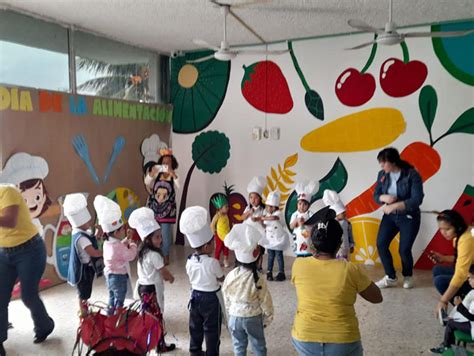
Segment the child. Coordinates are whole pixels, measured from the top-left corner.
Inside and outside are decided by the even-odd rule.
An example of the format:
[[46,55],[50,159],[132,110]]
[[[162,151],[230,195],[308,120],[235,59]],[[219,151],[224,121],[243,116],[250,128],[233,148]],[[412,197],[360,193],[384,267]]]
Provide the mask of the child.
[[[474,289],[472,289],[461,302],[460,296],[455,297],[454,302],[456,306],[450,314],[452,317],[448,319],[445,331],[443,343],[439,346],[430,350],[433,353],[442,354],[450,348],[455,342],[454,335],[454,331],[458,330],[464,333],[471,335],[471,338],[474,338]],[[468,280],[471,287],[474,288],[474,264],[470,266],[468,277]]]
[[266,201],[266,215],[262,216],[262,220],[266,226],[265,230],[266,232],[265,237],[261,242],[262,246],[268,249],[268,261],[267,280],[274,281],[272,272],[275,256],[277,259],[279,267],[279,271],[275,279],[277,281],[284,281],[286,278],[284,270],[284,264],[283,251],[288,247],[289,241],[289,236],[287,231],[283,226],[281,222],[281,213],[279,209],[280,195],[277,191],[273,191],[268,194]]
[[[161,249],[162,241],[160,226],[156,221],[154,217],[154,213],[150,208],[143,207],[133,211],[130,216],[128,222],[131,228],[136,229],[143,243],[139,248],[137,270],[138,277],[137,284],[138,293],[144,309],[154,315],[159,319],[164,312],[164,281],[174,283],[174,277],[165,266]],[[158,352],[166,352],[171,351],[177,348],[175,344],[166,345],[163,335],[163,340],[159,342]]]
[[180,222],[181,232],[186,235],[190,246],[196,250],[187,260],[186,269],[192,287],[191,298],[189,304],[190,317],[189,321],[190,341],[190,355],[203,355],[202,347],[203,337],[206,341],[206,355],[219,355],[221,324],[223,318],[221,302],[222,296],[219,282],[224,281],[224,274],[218,261],[212,257],[213,249],[213,235],[210,229],[207,209],[197,206],[186,208],[182,214]]
[[348,261],[350,260],[350,254],[354,252],[354,243],[352,231],[352,227],[351,223],[347,220],[346,213],[346,209],[344,205],[338,196],[337,192],[330,190],[325,190],[323,196],[323,201],[325,205],[330,206],[331,209],[335,211],[336,215],[336,219],[340,224],[343,230],[342,243],[340,248],[336,256],[339,259],[344,259]]
[[224,256],[224,267],[230,267],[229,258],[229,249],[224,245],[225,237],[229,233],[230,229],[230,223],[229,218],[227,214],[229,209],[227,200],[224,195],[219,195],[212,199],[212,203],[217,210],[211,222],[211,230],[214,234],[216,246],[214,257],[219,261],[221,253],[222,252]]
[[145,178],[145,184],[151,192],[147,201],[147,206],[153,210],[155,214],[155,218],[160,225],[163,238],[163,252],[165,265],[169,265],[169,252],[172,241],[172,226],[176,221],[176,196],[175,192],[179,187],[178,177],[175,172],[178,167],[178,162],[172,153],[172,149],[160,149],[160,157],[158,161],[158,165],[154,166]]
[[[88,311],[87,301],[91,295],[94,276],[102,276],[103,268],[102,251],[98,249],[97,238],[89,230],[92,226],[91,216],[87,208],[87,199],[82,193],[74,193],[66,196],[63,205],[65,215],[73,228],[72,232],[71,247],[67,279],[70,284],[76,287],[78,291],[80,310],[80,315],[84,316]],[[97,229],[97,236],[101,235],[100,229]]]
[[[122,213],[119,205],[110,199],[101,195],[97,195],[94,200],[94,207],[97,213],[99,223],[104,233],[106,240],[103,245],[104,271],[109,292],[109,315],[114,314],[117,308],[123,307],[127,292],[127,289],[131,294],[131,280],[129,274],[129,267],[128,263],[137,257],[137,246],[127,236],[126,230],[122,220]],[[129,230],[129,236],[132,231]]]
[[311,249],[311,242],[309,234],[305,233],[306,228],[304,223],[313,215],[313,212],[309,209],[312,196],[316,193],[319,188],[318,182],[314,181],[310,181],[308,182],[303,182],[297,183],[295,189],[298,197],[297,204],[297,211],[292,214],[290,221],[290,229],[293,229],[293,233],[295,242],[294,251],[297,257],[307,257],[312,256]]
[[[264,189],[266,185],[266,178],[259,176],[253,177],[247,187],[247,191],[249,195],[249,204],[244,211],[242,218],[246,224],[248,224],[252,226],[261,232],[262,236],[266,235],[265,234],[265,230],[261,219],[265,212],[265,204],[263,204],[262,195]],[[259,271],[262,271],[262,258],[266,250],[260,245],[260,253],[259,258],[257,261],[257,267]]]
[[253,355],[266,355],[267,351],[264,333],[264,328],[271,323],[273,316],[273,308],[272,299],[267,287],[265,280],[257,270],[256,261],[259,256],[259,248],[257,244],[262,235],[252,226],[245,224],[239,224],[234,226],[226,238],[225,243],[229,248],[235,251],[238,266],[226,276],[223,286],[223,291],[226,307],[230,316],[228,326],[232,338],[235,355],[245,355],[249,337],[252,347]]

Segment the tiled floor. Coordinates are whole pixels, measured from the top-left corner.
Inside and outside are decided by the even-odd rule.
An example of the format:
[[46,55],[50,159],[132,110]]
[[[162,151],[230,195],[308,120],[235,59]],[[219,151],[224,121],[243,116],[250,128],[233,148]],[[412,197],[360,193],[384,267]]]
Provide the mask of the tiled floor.
[[[356,309],[360,325],[365,355],[411,355],[430,354],[429,348],[439,344],[442,337],[442,327],[438,324],[433,312],[438,296],[431,283],[430,271],[415,271],[416,288],[409,290],[394,288],[383,291],[384,303],[377,305],[370,304],[359,297],[356,304]],[[71,355],[78,324],[76,289],[64,284],[42,292],[42,297],[49,312],[56,322],[56,330],[42,345],[34,345],[31,319],[28,311],[20,301],[13,301],[10,305],[10,319],[16,327],[9,332],[9,338],[5,345],[8,356],[23,355],[35,355],[54,356]],[[174,285],[167,284],[165,294],[167,328],[170,334],[167,338],[167,342],[175,342],[179,348],[172,355],[186,355],[189,341],[188,330],[188,315],[187,306],[189,294],[189,283],[184,269],[186,257],[192,250],[182,247],[174,247],[170,269],[176,278]],[[289,281],[270,283],[270,289],[274,300],[275,316],[273,323],[266,331],[268,355],[297,355],[291,344],[290,335],[291,327],[296,305],[296,300],[294,288]],[[96,281],[91,300],[107,301],[107,292],[103,279]],[[229,334],[224,330],[221,337],[221,355],[232,355],[232,348]],[[375,280],[382,276],[383,272],[379,269],[367,269],[368,274]],[[286,258],[287,276],[290,274],[292,258]]]

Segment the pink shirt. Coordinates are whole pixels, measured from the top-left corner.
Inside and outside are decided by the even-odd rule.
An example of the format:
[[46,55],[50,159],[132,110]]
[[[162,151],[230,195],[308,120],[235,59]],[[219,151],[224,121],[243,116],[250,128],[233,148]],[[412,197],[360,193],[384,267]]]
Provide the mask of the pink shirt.
[[105,269],[104,271],[106,275],[111,274],[128,274],[127,268],[128,262],[132,261],[136,257],[137,253],[137,248],[136,244],[132,243],[128,247],[123,243],[119,240],[111,237],[110,236],[108,240],[104,241],[103,248],[103,257],[104,261]]

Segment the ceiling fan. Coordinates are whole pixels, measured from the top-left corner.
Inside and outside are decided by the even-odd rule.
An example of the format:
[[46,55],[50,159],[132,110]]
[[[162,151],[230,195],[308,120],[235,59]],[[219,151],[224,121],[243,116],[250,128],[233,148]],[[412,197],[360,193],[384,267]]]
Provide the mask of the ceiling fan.
[[[231,6],[234,7],[234,5],[221,3],[216,0],[208,0],[212,3],[220,7],[223,15],[223,41],[221,42],[220,47],[214,46],[203,40],[194,38],[193,43],[210,49],[214,51],[214,54],[193,60],[188,60],[187,63],[199,63],[213,58],[222,61],[229,61],[234,58],[240,53],[251,54],[276,55],[287,53],[289,49],[283,50],[275,50],[271,51],[263,50],[238,50],[231,47],[227,41],[227,15],[230,14],[244,27],[255,36],[257,37],[262,44],[266,44],[266,41],[238,16],[232,11]],[[239,5],[254,3],[255,1],[251,1]]]
[[401,33],[397,32],[397,26],[392,20],[392,0],[389,0],[389,22],[387,22],[384,29],[378,29],[360,20],[349,20],[348,23],[353,28],[364,31],[374,33],[376,36],[373,41],[349,48],[346,48],[349,50],[358,49],[375,44],[376,43],[382,45],[395,45],[404,42],[405,38],[426,37],[453,37],[462,36],[474,33],[474,29],[465,31],[424,32],[415,32]]

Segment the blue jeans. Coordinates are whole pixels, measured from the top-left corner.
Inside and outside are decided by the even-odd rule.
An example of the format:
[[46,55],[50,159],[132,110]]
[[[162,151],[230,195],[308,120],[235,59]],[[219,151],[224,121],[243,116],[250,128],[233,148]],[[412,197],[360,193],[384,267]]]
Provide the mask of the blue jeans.
[[128,274],[109,274],[107,277],[107,284],[109,292],[109,302],[110,314],[113,314],[116,309],[123,306],[127,290],[128,282]]
[[172,243],[172,225],[174,224],[168,223],[160,223],[162,237],[163,241],[162,248],[161,247],[164,256],[169,256],[170,247]]
[[268,272],[272,272],[273,270],[274,260],[276,256],[278,264],[280,274],[281,273],[284,273],[284,264],[283,251],[267,249],[268,255]]
[[252,347],[253,355],[258,356],[267,356],[267,351],[264,333],[263,319],[262,315],[252,317],[242,317],[230,316],[228,324],[230,335],[231,333],[234,352],[234,356],[247,356],[247,350],[248,340],[249,338]]
[[389,278],[396,279],[396,272],[393,264],[393,260],[389,248],[390,244],[399,231],[400,235],[399,252],[402,263],[402,275],[406,277],[412,276],[413,272],[413,261],[412,248],[420,227],[420,213],[412,214],[392,214],[388,215],[384,214],[378,230],[377,241],[377,248],[386,274]]
[[15,248],[7,249],[0,248],[0,274],[1,278],[0,287],[0,344],[7,340],[8,318],[8,307],[15,282],[18,276],[21,286],[21,297],[25,306],[30,310],[34,325],[34,331],[36,335],[44,335],[50,333],[54,327],[54,323],[48,314],[42,301],[39,296],[39,283],[45,269],[46,261],[46,249],[43,241],[39,235],[26,243]]
[[[452,278],[454,274],[454,267],[450,266],[437,265],[432,268],[433,282],[435,287],[442,296],[448,288]],[[471,289],[471,288],[467,280],[461,287],[456,294],[456,296],[465,296]]]
[[293,338],[292,337],[292,342],[295,348],[299,355],[304,356],[363,356],[363,351],[361,341],[350,343],[329,343],[307,342],[299,341]]

